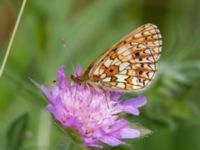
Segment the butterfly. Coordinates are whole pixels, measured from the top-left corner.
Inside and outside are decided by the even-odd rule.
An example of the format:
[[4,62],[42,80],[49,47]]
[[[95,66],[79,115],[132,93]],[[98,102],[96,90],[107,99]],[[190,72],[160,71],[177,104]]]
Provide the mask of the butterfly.
[[162,42],[162,38],[159,30],[157,26],[153,24],[148,23],[141,26],[123,38],[109,49],[97,58],[94,62],[90,64],[86,71],[79,76],[71,76],[72,80],[79,84],[87,83],[88,84],[95,87],[99,87],[105,89],[111,89],[111,90],[128,92],[135,91],[145,89],[152,81],[154,79],[157,68],[157,63],[159,59],[161,54]]

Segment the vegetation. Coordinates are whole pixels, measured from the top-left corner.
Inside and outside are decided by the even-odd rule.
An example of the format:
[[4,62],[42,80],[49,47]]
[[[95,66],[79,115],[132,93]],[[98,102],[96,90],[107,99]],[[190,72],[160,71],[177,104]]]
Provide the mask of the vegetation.
[[[137,117],[125,116],[131,121],[140,123],[143,126],[152,130],[152,134],[148,137],[140,139],[129,141],[127,145],[114,148],[107,147],[106,149],[125,150],[161,150],[200,150],[200,68],[200,0],[168,0],[164,1],[154,0],[98,0],[94,1],[88,0],[58,0],[60,1],[37,0],[27,1],[27,3],[3,74],[0,81],[0,149],[15,150],[53,150],[57,149],[64,150],[77,150],[82,149],[71,142],[73,141],[58,129],[55,125],[49,114],[45,109],[46,103],[45,97],[41,93],[39,89],[31,82],[29,78],[41,83],[48,85],[56,78],[56,72],[59,66],[64,65],[67,71],[68,77],[79,63],[84,69],[100,54],[109,48],[122,37],[137,27],[145,23],[153,23],[159,26],[163,37],[163,49],[155,82],[146,90],[140,93],[129,93],[124,96],[129,97],[140,95],[145,95],[148,99],[148,103],[142,110],[141,116]],[[22,1],[0,0],[0,59],[2,64],[2,62]]]

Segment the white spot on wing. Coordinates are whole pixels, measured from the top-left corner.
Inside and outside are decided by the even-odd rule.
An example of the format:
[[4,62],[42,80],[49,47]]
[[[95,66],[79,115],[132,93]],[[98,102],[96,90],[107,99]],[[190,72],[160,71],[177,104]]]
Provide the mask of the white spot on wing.
[[145,86],[149,84],[147,83],[151,82],[149,80],[145,80],[144,83]]
[[133,76],[132,83],[134,85],[136,85],[138,82],[138,78],[134,77]]
[[124,80],[128,78],[128,76],[126,75],[114,75],[117,77],[117,81],[120,82],[126,82],[126,80]]
[[131,54],[127,56],[127,59],[129,60],[133,59],[132,58]]
[[156,34],[154,35],[153,36],[154,39],[158,39],[158,35]]
[[158,33],[161,32],[157,29],[154,30]]
[[111,77],[108,77],[102,80],[104,82],[110,82],[111,81]]
[[129,50],[127,50],[121,55],[126,56],[127,56],[131,54]]
[[147,45],[153,47],[151,46],[155,46],[155,44],[150,41],[151,42],[147,42]]
[[94,72],[95,75],[98,75],[99,73],[99,69],[97,68]]
[[140,89],[142,87],[134,85],[133,84],[133,89]]
[[105,72],[104,74],[101,75],[100,78],[105,78],[106,76]]
[[119,61],[114,64],[118,66],[121,64],[121,61]]
[[133,42],[131,42],[130,45],[132,46],[133,45],[137,45],[139,43]]
[[125,63],[120,64],[119,69],[121,72],[123,70],[130,65],[128,62],[123,62]]
[[141,33],[138,33],[133,36],[136,38],[137,38],[141,37]]
[[150,79],[151,78],[152,78],[154,74],[154,72],[149,72],[148,74]]
[[154,34],[156,33],[155,29],[150,30],[151,33]]
[[99,74],[101,74],[105,71],[103,69],[99,69]]
[[123,75],[127,74],[127,70],[122,70],[124,71],[120,72],[120,74],[125,74]]
[[157,61],[160,57],[160,55],[157,55],[155,57]]
[[107,59],[104,63],[105,66],[108,67],[111,65],[112,61],[111,59]]
[[123,83],[119,83],[115,86],[121,88],[125,88],[125,84]]
[[147,60],[150,60],[148,61],[154,62],[154,58],[151,56],[152,57],[148,57]]
[[125,53],[123,52],[127,51],[127,48],[125,47],[123,47],[119,49],[117,53],[120,54]]
[[154,64],[148,64],[149,68],[150,68],[154,70],[156,69],[156,65]]
[[160,40],[157,40],[155,41],[154,42],[155,45],[160,45]]
[[144,53],[149,54],[151,54],[151,51],[148,49],[146,49],[145,51],[144,49]]
[[144,32],[145,37],[146,36],[150,35],[150,32],[146,31],[147,32]]
[[117,58],[116,57],[112,63],[113,64],[117,63],[118,61],[119,63],[119,59]]
[[160,50],[160,48],[156,47],[152,49],[156,52],[159,52]]
[[146,48],[146,46],[142,44],[138,44],[138,47],[141,48]]

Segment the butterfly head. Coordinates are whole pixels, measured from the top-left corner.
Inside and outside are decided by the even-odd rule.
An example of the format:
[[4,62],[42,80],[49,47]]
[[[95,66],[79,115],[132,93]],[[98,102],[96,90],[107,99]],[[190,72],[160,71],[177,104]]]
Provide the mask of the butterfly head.
[[71,75],[71,79],[76,83],[79,85],[81,85],[83,82],[84,81],[86,80],[82,77],[84,76],[77,76]]

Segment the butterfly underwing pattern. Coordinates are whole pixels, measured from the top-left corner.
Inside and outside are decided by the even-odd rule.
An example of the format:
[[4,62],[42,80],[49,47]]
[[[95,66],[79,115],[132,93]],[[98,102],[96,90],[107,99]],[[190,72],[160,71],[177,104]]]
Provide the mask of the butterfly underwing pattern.
[[151,83],[155,76],[157,69],[157,63],[159,59],[161,54],[162,42],[162,38],[159,30],[157,26],[153,24],[148,23],[141,26],[123,38],[109,49],[97,58],[87,69],[87,70],[77,77],[72,76],[72,78],[75,82],[79,84],[86,83],[92,86],[105,89],[107,88],[112,90],[130,92],[144,89]]

